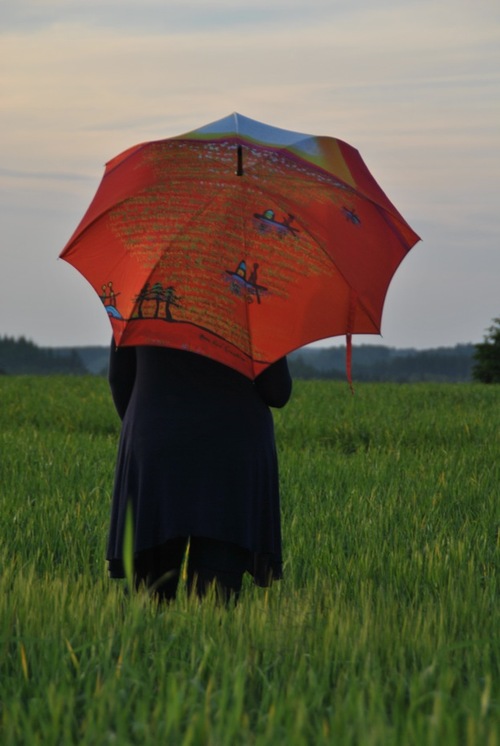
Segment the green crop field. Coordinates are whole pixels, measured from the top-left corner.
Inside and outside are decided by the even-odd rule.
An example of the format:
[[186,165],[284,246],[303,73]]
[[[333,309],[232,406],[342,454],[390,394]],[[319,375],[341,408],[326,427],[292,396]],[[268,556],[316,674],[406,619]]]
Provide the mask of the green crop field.
[[200,604],[182,594],[171,607],[157,607],[144,595],[125,596],[122,584],[107,580],[104,558],[110,496],[119,427],[105,380],[91,377],[24,378],[3,376],[0,380],[0,743],[52,746],[118,744],[319,746],[323,744],[374,746],[500,746],[500,503],[500,387],[469,384],[357,385],[354,397],[343,382],[297,382],[290,405],[274,414],[281,470],[285,579],[268,590],[247,584],[238,607],[222,611],[210,597]]

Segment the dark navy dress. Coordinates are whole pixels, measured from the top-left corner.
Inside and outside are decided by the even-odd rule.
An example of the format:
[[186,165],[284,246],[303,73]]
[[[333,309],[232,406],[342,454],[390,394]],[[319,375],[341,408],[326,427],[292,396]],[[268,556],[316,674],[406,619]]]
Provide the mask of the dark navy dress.
[[226,366],[194,353],[160,347],[125,347],[111,348],[109,377],[114,403],[123,422],[117,461],[107,556],[111,577],[123,577],[122,541],[127,503],[132,503],[134,522],[134,550],[136,554],[178,537],[197,536],[235,543],[248,552],[247,568],[259,586],[280,577],[282,565],[278,468],[272,415],[269,407],[283,407],[290,397],[292,384],[285,357],[276,362],[253,382]]

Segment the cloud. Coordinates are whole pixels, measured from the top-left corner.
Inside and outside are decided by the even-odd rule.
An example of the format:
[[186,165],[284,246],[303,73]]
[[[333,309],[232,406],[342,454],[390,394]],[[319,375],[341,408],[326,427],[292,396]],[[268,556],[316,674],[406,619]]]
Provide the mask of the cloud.
[[[119,6],[128,27],[124,30],[73,20],[79,14],[96,10],[95,2],[33,2],[19,2],[18,17],[44,11],[55,21],[43,30],[4,33],[0,47],[0,81],[4,92],[1,125],[3,168],[41,173],[58,169],[90,178],[113,155],[137,141],[177,134],[235,111],[287,128],[335,135],[356,144],[382,180],[408,191],[409,200],[430,181],[444,189],[450,179],[466,181],[493,173],[492,153],[498,140],[500,69],[498,62],[498,24],[481,22],[479,14],[460,3],[418,2],[375,6],[359,3],[345,4],[318,2],[292,4],[296,11],[311,7],[305,24],[264,22],[247,28],[244,34],[235,34],[230,24],[203,30],[167,32],[160,26],[151,32],[132,27],[129,12],[137,3],[104,2],[97,16],[100,20]],[[167,3],[173,14],[183,7],[199,10],[201,2]],[[150,0],[140,7],[146,16],[164,6]],[[223,17],[229,3],[219,2],[213,6]],[[55,20],[62,7],[66,8],[61,22]],[[250,6],[244,2],[243,19]],[[255,6],[263,14],[264,2]]]
[[[235,34],[229,23],[209,30],[167,32],[160,27],[152,32],[130,27],[130,3],[120,4],[128,29],[101,27],[73,19],[75,14],[97,9],[95,3],[18,3],[27,11],[45,10],[55,18],[63,6],[72,10],[43,30],[4,34],[0,48],[0,79],[4,93],[1,129],[4,169],[42,174],[56,170],[90,179],[99,175],[105,161],[134,142],[177,134],[235,111],[287,128],[336,135],[357,145],[382,184],[390,184],[416,211],[430,182],[443,193],[425,209],[460,211],[472,184],[473,201],[479,201],[479,179],[492,183],[500,110],[500,67],[497,63],[498,24],[481,22],[479,14],[460,4],[426,2],[368,6],[363,3],[342,4],[317,2],[293,4],[297,11],[311,6],[307,21],[299,26],[267,22],[248,27],[244,34]],[[119,6],[104,1],[99,19]],[[158,2],[145,3],[143,12],[158,10]],[[222,13],[228,5],[221,1],[213,6]],[[186,4],[168,3],[172,13]],[[187,2],[191,11],[201,3]],[[253,6],[263,11],[264,2]],[[454,188],[448,197],[450,179]]]
[[9,179],[20,180],[67,181],[88,181],[87,177],[71,172],[48,171],[44,172],[24,171],[4,168],[0,167],[0,178],[4,177]]
[[223,27],[235,29],[250,25],[263,29],[272,25],[284,28],[330,20],[340,24],[349,23],[353,32],[362,29],[366,20],[373,30],[372,18],[377,21],[377,31],[385,21],[387,30],[398,32],[407,19],[421,19],[429,32],[433,27],[460,28],[465,16],[471,25],[478,25],[488,17],[498,21],[499,9],[496,0],[477,0],[472,7],[469,0],[442,0],[438,3],[433,0],[403,0],[397,4],[390,0],[379,0],[376,5],[366,0],[255,0],[252,2],[227,0],[160,0],[52,0],[0,0],[4,30],[27,30],[45,29],[58,22],[84,24],[94,28],[132,29],[140,33],[149,31],[210,30]]
[[250,25],[262,28],[271,24],[288,25],[305,21],[330,13],[333,5],[337,16],[342,13],[351,12],[356,3],[350,3],[345,0],[337,0],[333,3],[328,0],[273,0],[272,4],[264,0],[252,2],[235,2],[231,0],[181,0],[86,0],[19,0],[15,3],[1,0],[3,7],[3,30],[26,30],[33,31],[44,30],[60,22],[81,24],[93,28],[105,28],[124,31],[128,29],[138,33],[157,32],[199,31],[208,32],[216,28],[242,29]]

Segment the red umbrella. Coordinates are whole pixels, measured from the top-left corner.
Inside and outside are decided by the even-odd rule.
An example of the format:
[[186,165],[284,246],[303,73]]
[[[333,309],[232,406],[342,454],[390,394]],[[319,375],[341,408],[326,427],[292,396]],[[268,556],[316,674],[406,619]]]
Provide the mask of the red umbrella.
[[185,349],[216,359],[253,378],[278,358],[310,342],[341,334],[379,334],[385,294],[397,267],[418,238],[375,181],[357,151],[345,142],[329,137],[317,137],[278,129],[235,114],[184,135],[138,145],[110,160],[93,201],[60,256],[76,267],[95,289],[109,314],[116,345],[160,345]]

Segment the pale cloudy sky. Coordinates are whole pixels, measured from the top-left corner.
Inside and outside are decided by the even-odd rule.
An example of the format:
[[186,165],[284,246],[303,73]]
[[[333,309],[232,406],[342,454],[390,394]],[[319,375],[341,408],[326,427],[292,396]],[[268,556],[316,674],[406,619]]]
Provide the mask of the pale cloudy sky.
[[107,316],[93,291],[74,269],[57,257],[94,195],[106,161],[134,143],[183,133],[235,111],[283,128],[339,137],[355,146],[385,191],[422,239],[403,262],[388,290],[381,337],[361,337],[358,342],[422,348],[480,341],[491,320],[500,313],[500,1],[491,0],[223,0],[0,0],[0,335],[25,336],[43,346],[107,344],[111,334]]

